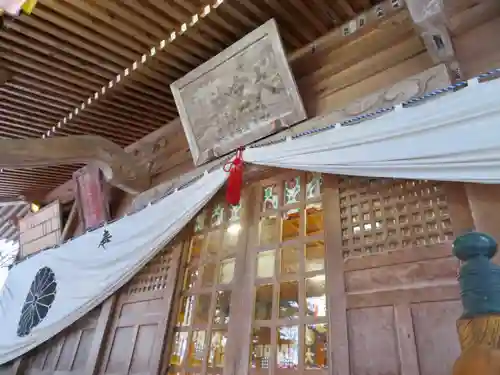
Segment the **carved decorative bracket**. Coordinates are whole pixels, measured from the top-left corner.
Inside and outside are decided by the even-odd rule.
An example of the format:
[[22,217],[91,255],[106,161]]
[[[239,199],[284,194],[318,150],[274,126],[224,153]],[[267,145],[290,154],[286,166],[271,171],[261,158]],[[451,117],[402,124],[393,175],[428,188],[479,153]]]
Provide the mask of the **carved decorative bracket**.
[[27,168],[53,165],[76,164],[82,163],[89,164],[93,163],[100,169],[109,183],[131,194],[137,194],[147,189],[150,183],[149,173],[139,159],[125,152],[121,147],[110,141],[98,136],[83,135],[81,136],[57,137],[42,139],[0,139],[0,168]]

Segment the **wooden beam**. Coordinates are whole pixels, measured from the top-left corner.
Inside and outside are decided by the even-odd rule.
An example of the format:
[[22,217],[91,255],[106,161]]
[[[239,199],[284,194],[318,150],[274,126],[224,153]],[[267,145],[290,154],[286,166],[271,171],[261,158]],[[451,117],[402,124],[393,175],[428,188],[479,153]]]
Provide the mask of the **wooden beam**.
[[85,368],[83,372],[84,375],[94,375],[98,372],[99,359],[103,351],[103,344],[106,334],[108,333],[111,322],[112,315],[117,301],[117,295],[116,293],[110,297],[101,305],[101,309],[97,323],[94,336],[92,341]]
[[9,230],[6,231],[4,235],[7,241],[15,241],[18,235],[19,235],[19,231],[17,227],[13,226],[11,226]]
[[72,206],[66,222],[63,229],[61,236],[61,243],[64,243],[69,237],[70,229],[72,228],[76,218],[78,218],[77,211],[78,213],[77,206],[77,202],[75,201]]
[[[142,171],[146,172],[151,176],[162,173],[171,162],[171,155],[190,153],[179,118],[176,118],[159,129],[147,135],[131,145],[127,146],[124,151],[136,159],[139,167]],[[59,200],[63,204],[67,203],[75,199],[76,189],[75,181],[71,179],[41,197],[28,197],[28,199],[40,200],[44,203],[49,203],[55,200]]]
[[42,139],[0,139],[0,168],[27,168],[54,165],[89,163],[95,163],[102,171],[109,183],[132,194],[137,194],[147,189],[150,183],[149,174],[140,164],[137,158],[127,153],[119,146],[104,138],[97,136],[84,135],[84,136],[57,137]]
[[22,196],[13,197],[15,196],[11,197],[0,197],[0,207],[11,206],[19,205],[23,205],[27,204],[27,203],[26,199]]
[[340,26],[333,29],[324,35],[288,55],[287,58],[293,68],[296,62],[312,55],[316,55],[319,53],[332,51],[344,44],[346,44],[378,28],[381,23],[391,18],[403,10],[403,6],[392,6],[392,0],[386,0],[376,6],[358,15],[348,22]]
[[13,75],[11,71],[4,67],[0,67],[0,86],[3,85],[11,79]]
[[422,95],[427,92],[448,86],[452,81],[444,64],[442,64],[415,75],[361,98],[355,100],[343,108],[331,110],[328,114],[315,117],[296,125],[256,143],[257,144],[263,144],[280,139],[287,136],[293,136],[312,129],[317,129],[346,120],[360,115],[374,112],[381,108],[386,108],[403,102],[413,97]]
[[71,179],[64,183],[65,184],[60,185],[44,196],[38,199],[44,203],[49,203],[58,199],[61,204],[65,204],[75,199],[76,189],[76,184],[74,180],[75,179]]
[[23,207],[21,206],[12,206],[5,211],[1,211],[0,216],[1,217],[6,219],[1,223],[0,230],[0,238],[14,225],[11,221],[11,218],[14,216],[18,217],[23,211]]

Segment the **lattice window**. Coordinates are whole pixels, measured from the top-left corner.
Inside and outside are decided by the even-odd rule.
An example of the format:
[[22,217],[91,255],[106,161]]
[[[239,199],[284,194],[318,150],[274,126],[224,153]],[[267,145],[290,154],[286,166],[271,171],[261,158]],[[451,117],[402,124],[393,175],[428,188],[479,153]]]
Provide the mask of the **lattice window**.
[[441,183],[430,181],[383,179],[374,179],[354,177],[342,178],[339,184],[340,204],[341,208],[342,246],[344,257],[354,256],[408,247],[436,244],[447,240],[453,237],[453,230],[448,209],[447,198]]
[[131,281],[128,286],[127,291],[128,295],[162,290],[167,288],[167,280],[170,263],[172,260],[173,246],[169,245],[150,261]]
[[195,219],[195,228],[191,243],[183,285],[181,305],[177,319],[173,345],[170,361],[169,373],[182,374],[201,373],[203,368],[209,373],[222,373],[228,336],[228,325],[230,317],[230,307],[237,251],[238,253],[242,229],[240,222],[240,215],[242,211],[240,206],[229,206],[222,200],[216,200]]
[[292,172],[260,183],[261,193],[258,208],[259,234],[254,247],[248,251],[255,256],[254,282],[255,288],[253,311],[251,354],[249,366],[251,374],[271,374],[282,370],[298,372],[313,369],[320,374],[327,374],[327,340],[328,334],[327,295],[322,197],[322,176],[318,174]]

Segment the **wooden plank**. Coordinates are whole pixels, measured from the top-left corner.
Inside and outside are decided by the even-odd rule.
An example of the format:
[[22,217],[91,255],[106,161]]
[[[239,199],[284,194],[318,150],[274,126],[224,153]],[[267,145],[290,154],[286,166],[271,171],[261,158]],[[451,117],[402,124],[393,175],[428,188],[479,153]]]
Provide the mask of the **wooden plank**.
[[[363,13],[358,15],[353,19],[339,27],[332,30],[314,41],[290,54],[288,57],[289,62],[294,64],[304,58],[313,57],[321,52],[334,50],[343,44],[354,40],[376,29],[386,20],[403,10],[403,7],[397,7],[392,5],[391,0],[387,0]],[[383,13],[382,18],[376,9],[382,9]]]
[[[500,221],[500,186],[495,184],[482,184],[466,183],[465,188],[473,220],[474,229],[477,231],[486,233],[494,237],[496,241],[500,243],[500,228],[497,223]],[[500,265],[500,254],[498,253],[493,257],[493,262]]]
[[24,356],[20,356],[22,357],[19,357],[15,360],[14,361],[10,369],[10,375],[22,375],[24,372],[26,368],[27,364],[26,357]]
[[390,66],[406,60],[416,55],[422,51],[422,43],[419,37],[413,34],[412,30],[395,39],[393,44],[386,49],[379,50],[371,56],[367,56],[363,59],[328,77],[324,78],[313,87],[317,94],[313,96],[315,99],[330,95],[332,93],[343,89],[372,76],[385,71]]
[[447,182],[443,184],[446,195],[449,213],[454,235],[457,236],[474,229],[474,222],[468,200],[464,184],[457,182]]
[[253,186],[245,190],[243,198],[243,202],[244,212],[242,218],[242,227],[244,231],[239,239],[241,246],[237,254],[234,281],[231,304],[231,318],[228,329],[228,336],[237,340],[226,348],[227,352],[226,361],[224,367],[224,374],[239,375],[247,375],[248,371],[248,358],[250,358],[250,347],[248,343],[252,327],[253,314],[251,313],[253,304],[252,298],[254,286],[252,282],[255,262],[255,254],[247,250],[254,247],[258,232],[258,225],[254,225],[256,212],[255,204],[258,200],[257,188]]
[[[496,0],[485,0],[481,1],[465,0],[456,0],[451,2],[447,1],[446,6],[452,8],[447,10],[450,14],[449,28],[452,34],[454,43],[455,43],[464,35],[470,33],[474,33],[474,29],[480,26],[488,23],[494,19],[500,16],[500,3]],[[457,55],[459,54],[459,46],[455,44]],[[492,40],[491,43],[495,44]]]
[[[304,66],[302,71],[296,63],[294,71],[302,95],[311,92],[312,90],[317,91],[316,86],[321,84],[321,80],[347,69],[354,64],[364,60],[393,45],[400,42],[403,37],[409,33],[414,35],[413,24],[409,16],[408,12],[398,12],[397,14],[383,21],[376,29],[372,29],[359,35],[353,40],[334,49],[330,50],[328,54],[323,54],[312,56],[302,62]],[[316,69],[309,67],[309,63],[314,59],[319,66]]]
[[178,236],[183,239],[182,250],[180,256],[175,284],[171,302],[172,305],[164,342],[163,355],[161,359],[161,369],[159,374],[166,374],[170,365],[170,360],[173,347],[175,344],[174,340],[175,336],[175,329],[171,329],[175,323],[180,310],[182,307],[182,295],[184,284],[184,277],[188,264],[189,255],[191,242],[190,241],[189,235],[193,230],[192,225],[188,225]]
[[382,253],[365,255],[358,257],[351,257],[345,260],[345,266],[344,268],[346,272],[358,270],[362,270],[380,267],[416,262],[426,260],[432,260],[451,257],[452,251],[452,246],[451,241],[434,245],[423,246],[417,248],[413,247],[404,249],[399,249]]
[[330,350],[329,356],[329,363],[332,368],[332,373],[338,375],[350,375],[350,364],[347,321],[347,308],[346,291],[344,275],[344,261],[342,253],[342,246],[340,214],[340,205],[338,189],[338,178],[330,175],[324,175],[324,183],[323,204],[324,208],[325,248],[326,253],[325,260],[326,281],[328,297],[329,333],[328,342],[328,346]]
[[98,368],[98,363],[101,356],[104,339],[108,332],[113,311],[116,304],[116,295],[113,295],[105,301],[102,305],[90,350],[90,352],[87,360],[87,364],[84,371],[84,375],[96,375]]
[[407,304],[398,304],[394,306],[395,323],[401,367],[401,373],[405,375],[420,375],[417,353],[417,349],[415,341],[415,335],[410,306]]
[[185,248],[182,243],[174,247],[174,248],[171,260],[169,264],[170,269],[167,276],[167,286],[163,294],[163,310],[164,314],[158,325],[157,331],[159,336],[155,341],[155,345],[150,360],[150,374],[154,375],[160,373],[164,351],[167,343],[167,334],[169,326],[169,323],[176,321],[176,315],[172,314],[172,307],[175,302],[173,299],[176,291],[177,279],[182,277],[183,275],[178,272],[181,270],[182,253]]
[[[500,5],[497,10],[492,10],[492,15],[497,15],[495,18],[461,35],[454,40],[457,53],[457,58],[460,64],[462,70],[463,78],[467,79],[496,68],[500,68],[500,52],[498,48],[497,36],[500,32]],[[478,39],[483,42],[477,43]]]
[[358,293],[347,293],[347,303],[348,309],[394,305],[401,303],[437,302],[448,300],[458,300],[460,297],[460,289],[457,281],[451,281],[447,284],[442,284],[410,288],[400,288],[388,290],[373,291]]
[[61,236],[61,242],[64,242],[63,243],[69,238],[71,229],[73,228],[75,221],[78,217],[77,212],[77,202],[75,201],[72,205],[71,209],[66,222],[63,229]]

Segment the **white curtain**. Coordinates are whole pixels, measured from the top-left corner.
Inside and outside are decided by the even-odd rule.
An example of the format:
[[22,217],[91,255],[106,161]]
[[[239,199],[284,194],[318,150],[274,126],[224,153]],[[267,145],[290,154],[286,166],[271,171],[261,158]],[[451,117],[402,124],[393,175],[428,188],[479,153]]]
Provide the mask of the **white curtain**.
[[243,157],[246,162],[270,166],[345,175],[384,177],[489,183],[500,183],[500,79],[479,84],[472,80],[469,87],[413,107],[401,108],[375,119],[365,121],[355,125],[339,127],[308,136],[301,137],[273,145],[245,150]]
[[128,281],[174,237],[213,196],[226,180],[226,173],[220,169],[205,176],[191,185],[174,193],[134,214],[81,236],[59,247],[42,252],[18,264],[10,271],[0,298],[0,365],[27,352],[64,329],[104,301]]
[[18,15],[22,6],[26,0],[0,0],[0,9],[4,11],[10,15],[14,16]]

